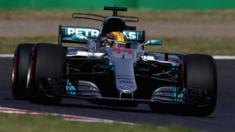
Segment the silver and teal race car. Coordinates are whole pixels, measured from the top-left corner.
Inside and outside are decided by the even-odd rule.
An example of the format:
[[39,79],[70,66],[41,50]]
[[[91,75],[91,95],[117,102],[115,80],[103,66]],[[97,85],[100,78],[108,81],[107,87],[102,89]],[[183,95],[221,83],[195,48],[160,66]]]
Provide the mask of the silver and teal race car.
[[[118,15],[118,11],[127,11],[126,7],[104,7],[104,10],[110,10],[113,12],[112,16],[103,16],[95,14],[77,13],[72,14],[72,17],[78,19],[85,19],[102,22],[102,27],[98,28],[75,26],[59,26],[59,31],[58,44],[40,43],[31,43],[19,44],[16,49],[14,55],[12,79],[12,92],[15,99],[29,100],[34,103],[53,104],[58,104],[63,97],[88,100],[93,103],[107,105],[130,106],[137,106],[138,103],[145,103],[149,105],[153,111],[157,111],[161,110],[166,111],[171,110],[203,116],[211,114],[214,110],[216,105],[217,87],[217,82],[216,67],[213,59],[210,55],[194,54],[188,54],[188,55],[172,53],[152,52],[145,52],[144,46],[159,46],[162,42],[159,40],[145,40],[145,31],[138,31],[135,26],[129,26],[133,22],[138,22],[140,18],[129,16],[122,16]],[[73,46],[69,46],[69,43],[73,43]]]

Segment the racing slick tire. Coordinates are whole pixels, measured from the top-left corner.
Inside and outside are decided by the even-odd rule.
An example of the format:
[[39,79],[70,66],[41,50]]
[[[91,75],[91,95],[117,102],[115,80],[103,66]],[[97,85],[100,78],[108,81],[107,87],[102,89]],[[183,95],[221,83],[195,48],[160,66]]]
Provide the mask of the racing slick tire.
[[194,98],[190,99],[193,101],[194,100],[194,103],[191,108],[189,112],[197,116],[203,116],[210,115],[214,110],[216,105],[217,95],[217,76],[215,63],[212,57],[208,55],[192,54],[190,55],[185,55],[185,56],[183,60],[183,68],[184,76],[183,83],[184,87],[188,89],[190,94],[189,97],[191,96],[195,98],[193,99]]
[[15,99],[24,100],[25,100],[28,98],[27,93],[27,78],[28,68],[30,63],[29,62],[31,50],[33,48],[34,44],[33,44],[27,43],[29,44],[19,44],[16,48],[14,55],[13,62],[12,80],[12,94]]
[[53,85],[49,85],[48,79],[50,80],[57,79],[61,79],[65,78],[66,72],[65,60],[66,54],[65,50],[62,46],[51,44],[37,44],[32,52],[31,57],[31,62],[29,76],[29,84],[28,82],[29,91],[30,101],[34,103],[49,104],[56,104],[60,103],[62,97],[61,96],[63,92],[64,88],[65,85],[61,86],[56,86],[56,85],[55,81],[51,81],[55,83]]

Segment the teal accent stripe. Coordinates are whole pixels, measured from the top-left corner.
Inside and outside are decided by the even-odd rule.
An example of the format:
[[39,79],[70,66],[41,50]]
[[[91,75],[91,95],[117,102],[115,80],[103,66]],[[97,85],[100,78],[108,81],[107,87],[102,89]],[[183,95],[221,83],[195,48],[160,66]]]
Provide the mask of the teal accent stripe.
[[75,86],[73,86],[71,82],[68,80],[67,80],[66,84],[67,82],[66,86],[66,90],[68,95],[76,95],[77,88],[76,90]]

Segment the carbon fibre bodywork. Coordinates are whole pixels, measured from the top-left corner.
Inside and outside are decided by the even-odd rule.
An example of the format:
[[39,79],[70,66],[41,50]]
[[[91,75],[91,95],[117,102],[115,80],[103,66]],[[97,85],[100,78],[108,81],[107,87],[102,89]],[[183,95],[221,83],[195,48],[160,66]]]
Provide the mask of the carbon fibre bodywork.
[[[161,45],[161,40],[145,40],[145,31],[137,31],[135,26],[129,26],[127,22],[138,22],[139,18],[128,16],[119,16],[117,11],[126,11],[127,8],[113,7],[105,7],[104,10],[113,10],[113,16],[103,16],[95,14],[77,13],[72,14],[74,18],[94,20],[103,22],[103,26],[99,29],[75,26],[59,26],[59,30],[58,45],[50,44],[22,44],[17,47],[14,57],[14,65],[12,77],[13,95],[16,99],[24,99],[25,96],[33,102],[40,103],[60,103],[62,97],[84,99],[94,103],[114,105],[135,106],[139,103],[148,103],[153,111],[160,108],[155,104],[168,105],[184,106],[191,109],[190,112],[201,115],[210,115],[214,110],[216,105],[217,89],[217,82],[216,67],[213,59],[210,55],[194,54],[185,55],[181,54],[154,52],[145,52],[144,47],[148,45],[157,46]],[[22,70],[21,65],[25,67],[23,72],[17,72]],[[74,46],[65,45],[72,42]],[[28,54],[22,55],[22,51]]]
[[[157,101],[162,102],[166,101],[174,103],[184,103],[184,93],[179,91],[183,89],[180,81],[181,77],[180,72],[180,55],[176,55],[163,53],[146,53],[142,57],[137,57],[134,52],[136,52],[135,50],[131,50],[132,54],[130,55],[125,51],[124,56],[116,53],[116,49],[108,48],[111,52],[106,54],[107,53],[100,53],[96,52],[92,53],[87,51],[81,51],[80,49],[72,48],[68,48],[68,53],[67,62],[69,71],[68,74],[68,81],[70,82],[67,86],[67,95],[70,96],[95,97],[100,97],[104,98],[108,97],[120,99],[123,98],[135,100],[142,100]],[[83,80],[88,81],[86,86],[93,85],[91,89],[84,90],[84,82],[81,86],[79,83],[79,80]],[[76,93],[71,94],[71,90],[75,92]]]

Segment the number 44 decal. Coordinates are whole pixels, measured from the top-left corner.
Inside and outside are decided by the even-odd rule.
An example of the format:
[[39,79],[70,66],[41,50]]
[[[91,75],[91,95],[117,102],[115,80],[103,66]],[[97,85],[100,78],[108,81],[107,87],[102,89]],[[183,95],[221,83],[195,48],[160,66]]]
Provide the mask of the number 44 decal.
[[132,55],[133,53],[134,52],[130,49],[120,49],[116,48],[111,51],[117,54],[126,53],[129,55]]

